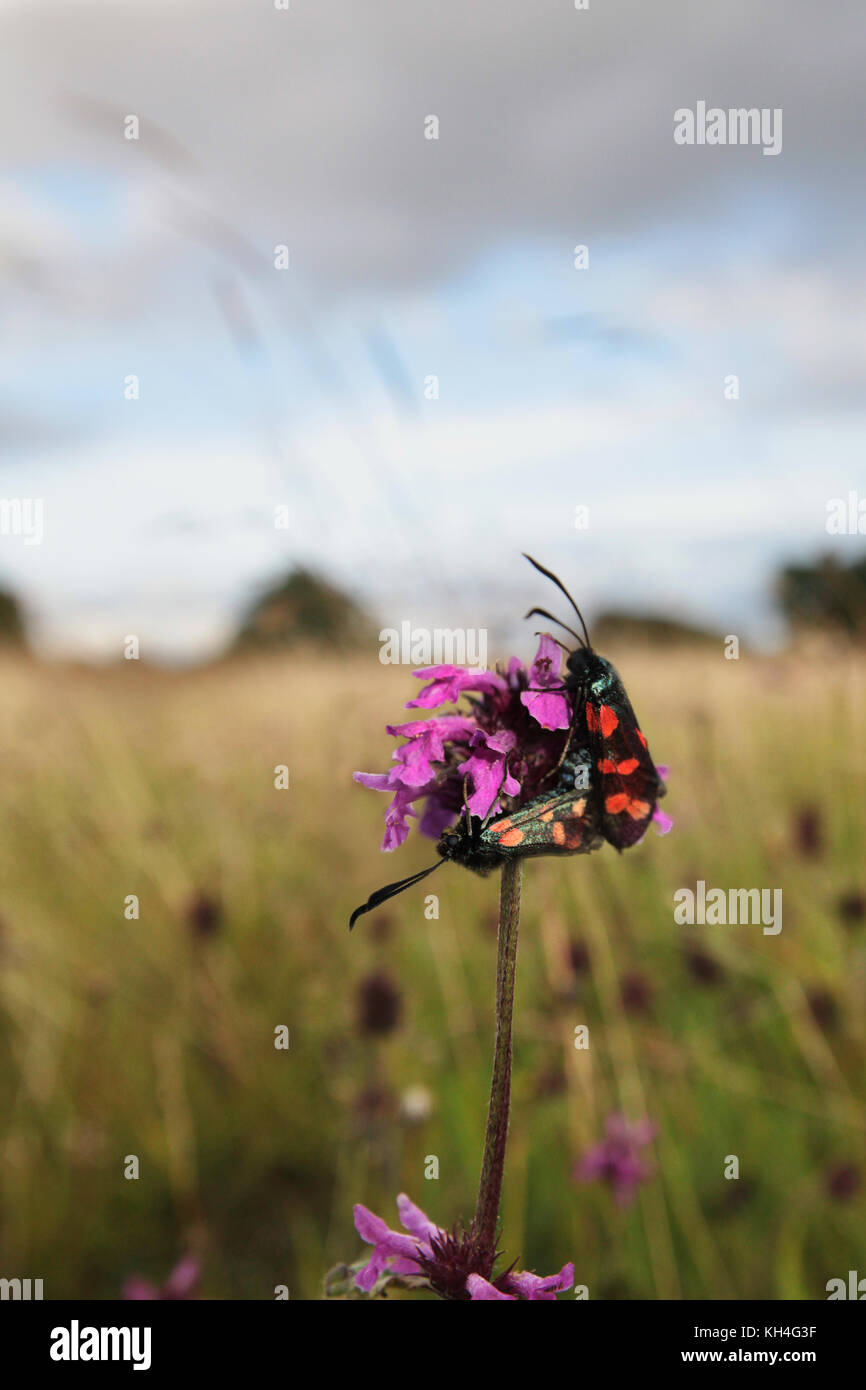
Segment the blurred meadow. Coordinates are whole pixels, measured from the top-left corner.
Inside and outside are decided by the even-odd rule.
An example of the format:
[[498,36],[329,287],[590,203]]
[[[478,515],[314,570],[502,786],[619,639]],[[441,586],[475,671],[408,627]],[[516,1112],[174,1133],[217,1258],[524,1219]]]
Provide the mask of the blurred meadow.
[[[376,886],[433,862],[433,846],[414,835],[394,856],[379,853],[385,798],[351,783],[353,769],[382,770],[391,756],[385,731],[415,689],[409,668],[297,653],[247,656],[179,675],[130,662],[105,670],[44,665],[13,653],[2,657],[0,735],[6,806],[0,858],[0,1273],[44,1278],[46,1298],[117,1298],[132,1273],[159,1284],[185,1252],[201,1257],[203,1298],[271,1299],[280,1283],[296,1298],[319,1298],[328,1267],[362,1254],[351,1211],[359,1200],[396,1226],[395,1195],[404,1190],[441,1226],[473,1213],[490,1076],[498,885],[452,866],[347,930],[348,915]],[[857,1267],[866,1246],[864,1072],[866,1052],[865,659],[805,645],[781,656],[724,660],[720,651],[612,649],[656,758],[672,767],[665,806],[677,825],[620,857],[608,846],[592,857],[531,862],[525,869],[515,1020],[515,1071],[501,1243],[509,1261],[547,1273],[572,1259],[592,1299],[825,1298],[826,1281]],[[603,1182],[575,1182],[571,1171],[615,1111],[656,1122],[652,1175],[623,1209]],[[710,886],[783,889],[783,927],[674,925],[673,893],[700,878]],[[274,789],[275,765],[290,767],[289,790]],[[424,898],[436,888],[439,920],[425,919]],[[574,1029],[589,1025],[590,1049],[575,1050]],[[739,1180],[724,1179],[726,1155],[739,1156]],[[290,1028],[290,1050],[274,1049],[277,1026]],[[128,894],[140,898],[139,920],[124,917]],[[140,1179],[124,1179],[124,1161],[140,1158]],[[426,1156],[439,1158],[439,1180],[425,1180]]]

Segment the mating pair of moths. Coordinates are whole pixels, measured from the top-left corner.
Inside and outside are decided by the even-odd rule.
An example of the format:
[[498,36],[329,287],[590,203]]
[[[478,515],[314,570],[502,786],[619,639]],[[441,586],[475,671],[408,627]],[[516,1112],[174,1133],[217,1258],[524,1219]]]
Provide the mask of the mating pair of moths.
[[592,649],[582,614],[560,580],[528,555],[531,565],[555,583],[573,606],[581,625],[583,637],[542,609],[534,608],[529,612],[549,619],[573,635],[579,645],[568,654],[562,687],[547,687],[549,693],[560,689],[571,697],[573,716],[554,786],[508,815],[497,816],[484,822],[466,812],[454,827],[443,832],[436,846],[441,859],[429,868],[378,890],[351,915],[350,929],[358,917],[421,880],[449,860],[483,874],[510,858],[585,853],[596,849],[606,840],[619,850],[637,843],[645,834],[665,787],[651,756],[624,687],[613,665]]

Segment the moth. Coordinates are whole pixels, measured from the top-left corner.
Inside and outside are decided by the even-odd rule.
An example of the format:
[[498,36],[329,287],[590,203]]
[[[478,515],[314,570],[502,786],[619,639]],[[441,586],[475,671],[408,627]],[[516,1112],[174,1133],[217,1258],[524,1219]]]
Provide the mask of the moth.
[[581,612],[560,579],[530,556],[524,557],[559,588],[573,608],[581,624],[582,636],[545,610],[533,607],[525,617],[539,615],[552,621],[576,638],[578,646],[568,653],[562,687],[547,687],[568,692],[574,713],[565,754],[576,738],[584,740],[591,760],[593,798],[602,836],[619,851],[637,843],[645,834],[660,798],[667,791],[649,750],[621,678],[611,662],[593,650]]
[[542,793],[508,815],[497,815],[483,823],[478,817],[462,817],[455,826],[443,832],[437,844],[438,862],[420,872],[375,891],[366,903],[353,912],[349,925],[351,930],[358,917],[412,886],[447,862],[455,862],[484,876],[510,858],[588,853],[604,844],[591,784],[590,753],[586,748],[575,748],[574,744],[559,768],[555,787],[550,791]]

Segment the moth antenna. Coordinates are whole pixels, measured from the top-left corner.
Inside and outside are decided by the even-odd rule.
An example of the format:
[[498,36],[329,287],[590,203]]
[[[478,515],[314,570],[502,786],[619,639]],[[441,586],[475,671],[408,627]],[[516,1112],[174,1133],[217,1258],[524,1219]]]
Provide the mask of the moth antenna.
[[555,623],[570,633],[581,646],[585,646],[583,639],[571,628],[560,620],[556,618],[546,610],[538,608],[532,608],[523,617],[528,618],[534,615],[542,616]]
[[428,868],[406,878],[385,886],[371,894],[366,903],[358,908],[352,913],[349,924],[349,930],[351,931],[358,917],[373,909],[389,899],[407,889],[443,865],[447,860],[439,859],[436,863]]
[[586,640],[587,649],[592,650],[585,622],[579,608],[570,594],[558,577],[524,552],[524,557],[542,574],[555,584],[568,600],[579,618]]
[[539,636],[546,635],[550,637],[563,651],[570,654],[570,649],[558,639],[557,639],[551,634],[546,634],[540,631],[536,631],[535,635]]

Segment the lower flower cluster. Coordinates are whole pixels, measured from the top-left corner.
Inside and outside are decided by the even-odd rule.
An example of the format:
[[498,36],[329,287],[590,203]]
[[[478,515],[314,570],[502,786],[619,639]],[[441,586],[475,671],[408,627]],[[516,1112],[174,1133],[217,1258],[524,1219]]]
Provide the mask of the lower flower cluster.
[[361,1238],[374,1247],[369,1262],[356,1274],[356,1286],[364,1292],[372,1291],[384,1274],[423,1277],[440,1297],[470,1301],[554,1301],[557,1293],[570,1289],[574,1281],[574,1264],[566,1264],[558,1274],[543,1277],[531,1272],[509,1270],[495,1278],[491,1278],[496,1252],[481,1250],[475,1245],[471,1233],[446,1230],[438,1227],[403,1193],[396,1198],[400,1220],[407,1234],[390,1229],[384,1220],[359,1203],[354,1208],[355,1226]]

